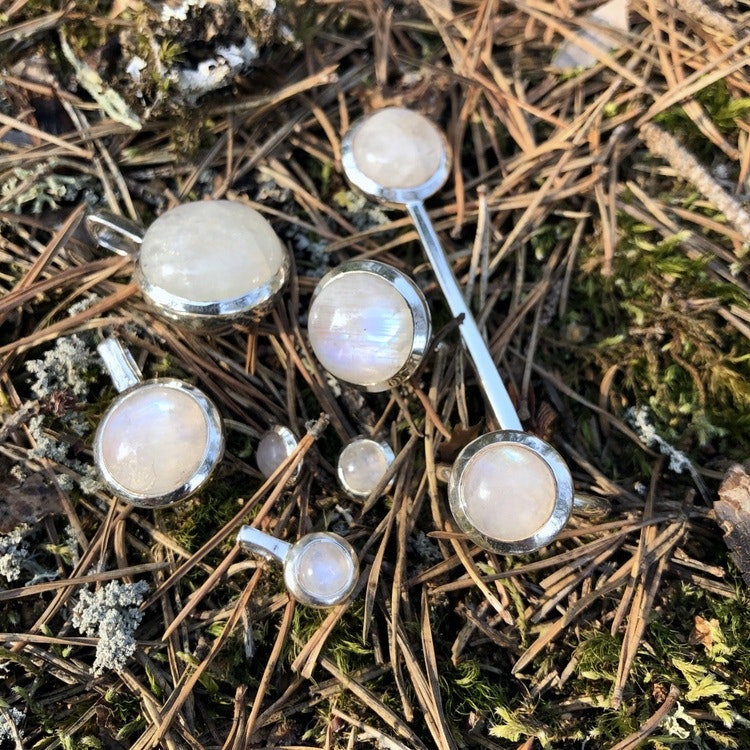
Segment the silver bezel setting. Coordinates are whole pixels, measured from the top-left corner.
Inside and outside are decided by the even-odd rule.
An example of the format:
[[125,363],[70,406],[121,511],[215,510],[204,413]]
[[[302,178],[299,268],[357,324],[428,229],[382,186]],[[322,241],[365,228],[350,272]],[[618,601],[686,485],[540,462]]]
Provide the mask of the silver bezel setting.
[[197,301],[176,295],[151,282],[145,275],[139,261],[136,261],[133,279],[140,289],[144,298],[159,311],[162,316],[193,329],[202,331],[219,329],[233,324],[260,320],[270,311],[278,295],[287,282],[291,261],[286,247],[279,241],[282,246],[282,264],[273,278],[268,282],[250,290],[245,294],[234,298],[205,301]]
[[[573,507],[574,488],[570,472],[564,460],[551,445],[537,437],[524,432],[513,430],[502,430],[482,435],[464,447],[454,462],[449,482],[449,502],[452,513],[460,529],[479,546],[499,554],[522,554],[532,552],[550,543],[566,525]],[[552,474],[556,488],[556,496],[552,512],[547,520],[536,533],[524,539],[512,540],[502,540],[488,536],[473,525],[467,512],[467,500],[462,490],[461,481],[465,469],[478,453],[489,446],[501,443],[508,443],[521,445],[531,450],[546,463]]]
[[[283,425],[275,424],[270,426],[268,430],[262,435],[259,444],[268,434],[274,434],[278,436],[282,439],[286,453],[286,458],[288,458],[298,446],[299,442],[297,437],[291,429]],[[297,480],[300,474],[302,467],[302,460],[296,466],[294,471],[288,481],[291,483]],[[257,449],[256,451],[256,464],[257,462]]]
[[[435,173],[423,184],[408,188],[391,188],[385,187],[368,176],[360,169],[353,152],[354,139],[361,128],[371,116],[384,110],[380,109],[357,120],[343,136],[341,144],[341,157],[343,170],[349,182],[371,198],[395,205],[401,205],[424,200],[436,193],[445,183],[449,175],[451,162],[449,144],[443,132],[430,120],[419,113],[410,111],[422,117],[426,124],[430,126],[439,137],[443,147],[442,158]],[[395,107],[391,109],[402,109]]]
[[[185,499],[196,492],[205,485],[222,457],[224,449],[224,437],[223,426],[220,414],[216,406],[201,390],[181,380],[166,378],[145,381],[122,392],[109,407],[100,421],[95,434],[93,446],[94,459],[102,479],[113,493],[132,505],[145,508],[157,508],[171,505]],[[202,462],[194,474],[183,484],[166,494],[154,495],[134,492],[117,481],[108,468],[102,454],[103,441],[109,418],[136,391],[144,388],[152,388],[180,390],[190,396],[197,404],[206,420],[207,434],[206,446]]]
[[[287,588],[297,601],[311,607],[324,608],[336,606],[344,603],[351,597],[359,578],[359,563],[357,554],[349,542],[339,535],[328,532],[314,532],[304,536],[293,545],[284,559],[284,578]],[[325,596],[308,590],[300,584],[298,568],[301,557],[310,545],[322,543],[334,545],[344,552],[350,563],[349,574],[345,585],[335,595]]]
[[400,368],[389,378],[383,381],[368,383],[358,383],[340,378],[344,382],[370,392],[380,392],[403,383],[413,374],[426,353],[431,337],[431,317],[429,308],[422,292],[413,280],[394,267],[376,260],[353,260],[344,263],[325,274],[318,283],[313,293],[309,308],[311,312],[316,300],[324,292],[325,288],[345,274],[358,273],[373,275],[384,279],[392,285],[405,301],[411,314],[413,326],[413,336],[409,354]]
[[[341,463],[341,459],[346,448],[356,443],[361,443],[365,442],[376,447],[385,458],[389,468],[396,458],[394,452],[389,444],[384,441],[379,441],[373,438],[366,436],[358,436],[351,440],[347,444],[339,455],[339,459],[337,463],[337,476],[340,485],[345,492],[352,497],[358,499],[364,499],[370,496],[371,492],[362,492],[352,487],[346,480]],[[385,492],[389,489],[393,482],[392,480],[385,486]]]

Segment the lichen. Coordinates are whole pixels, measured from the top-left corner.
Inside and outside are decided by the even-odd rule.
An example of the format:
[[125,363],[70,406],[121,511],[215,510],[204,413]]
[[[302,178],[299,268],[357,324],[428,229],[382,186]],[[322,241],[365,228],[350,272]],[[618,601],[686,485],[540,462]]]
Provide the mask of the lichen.
[[135,651],[136,645],[134,634],[143,617],[143,613],[138,608],[149,589],[147,582],[125,583],[113,581],[92,592],[87,589],[82,590],[73,611],[72,625],[85,635],[98,638],[95,660],[91,670],[95,676],[99,676],[107,670],[121,671]]

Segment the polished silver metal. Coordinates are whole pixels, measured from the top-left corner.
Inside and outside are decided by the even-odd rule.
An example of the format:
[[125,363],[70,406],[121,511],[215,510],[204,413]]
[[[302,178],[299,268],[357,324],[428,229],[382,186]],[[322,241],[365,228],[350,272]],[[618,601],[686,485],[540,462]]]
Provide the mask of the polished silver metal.
[[[425,297],[415,282],[395,267],[376,260],[352,260],[344,263],[330,271],[321,278],[312,295],[309,313],[310,318],[315,315],[316,308],[339,279],[348,275],[358,274],[380,278],[388,282],[402,297],[411,314],[413,333],[410,349],[402,364],[387,378],[383,380],[363,382],[337,374],[340,380],[356,386],[370,392],[380,392],[403,383],[412,375],[425,355],[431,336],[431,315]],[[350,330],[347,334],[352,337],[367,337],[368,330]],[[366,306],[369,298],[365,297],[361,301],[361,306]]]
[[[369,497],[374,489],[379,485],[395,458],[395,453],[387,442],[377,440],[367,436],[358,436],[351,440],[343,449],[339,456],[337,464],[337,475],[340,485],[345,492],[353,498],[362,499]],[[355,454],[365,451],[385,466],[383,473],[378,472],[378,476],[371,476],[367,487],[353,482],[347,471],[347,462],[362,457]],[[386,492],[392,483],[392,479],[385,488]]]
[[[144,269],[141,259],[141,248],[149,239],[149,230],[144,230],[133,222],[105,210],[87,215],[85,222],[88,231],[101,247],[122,255],[132,256],[135,261],[133,280],[139,287],[144,297],[161,316],[194,330],[211,331],[220,329],[235,323],[243,324],[257,321],[268,313],[287,281],[291,265],[290,255],[285,245],[278,239],[282,260],[281,265],[267,283],[249,285],[243,293],[229,298],[205,300],[192,299],[172,293],[153,280]],[[194,204],[183,204],[175,208],[184,210],[188,206],[198,206],[204,210],[214,204],[230,204],[230,201],[201,201]],[[165,262],[174,262],[174,256],[179,253],[179,246],[164,248]],[[207,246],[206,252],[211,254],[211,247]],[[169,210],[159,218],[169,215]]]
[[[116,389],[120,394],[103,415],[95,434],[93,446],[94,459],[102,479],[114,494],[133,505],[146,508],[165,507],[185,499],[199,490],[206,484],[223,455],[225,441],[222,420],[217,407],[201,390],[181,380],[164,378],[142,381],[140,372],[131,355],[116,338],[107,338],[97,348]],[[138,416],[142,418],[144,408],[148,409],[152,401],[156,410],[169,391],[178,392],[196,406],[204,420],[205,435],[200,458],[190,474],[154,491],[126,484],[108,459],[106,445],[117,440],[116,423],[131,409],[136,409]],[[160,467],[156,464],[142,470],[151,474],[158,474]],[[137,455],[137,444],[134,448]]]
[[[483,435],[469,443],[459,454],[453,465],[449,481],[449,501],[452,513],[458,525],[467,536],[480,546],[500,554],[521,554],[533,551],[550,543],[561,531],[569,519],[573,506],[574,493],[572,477],[566,463],[557,451],[546,442],[523,431],[503,430]],[[476,503],[492,503],[492,498],[468,496],[463,485],[468,466],[484,452],[503,446],[519,446],[528,450],[543,461],[550,473],[553,486],[550,502],[551,509],[547,518],[534,533],[522,538],[507,538],[497,533],[488,534],[477,521]],[[517,496],[517,506],[520,510],[530,500],[525,496],[523,484],[511,486],[497,486],[496,493],[506,495],[511,493]]]
[[[261,452],[264,441],[271,440],[282,445],[285,453],[284,460],[292,454],[299,444],[298,438],[291,429],[283,425],[274,424],[261,437],[256,454],[256,462],[261,473],[268,479],[283,461],[273,467],[261,465]],[[302,460],[296,466],[292,475],[290,476],[289,481],[291,483],[297,480],[300,474],[302,467]]]
[[[312,607],[323,608],[332,607],[345,603],[353,593],[359,578],[359,564],[357,554],[348,541],[338,535],[328,532],[316,532],[305,535],[295,543],[291,544],[248,525],[242,525],[237,537],[237,543],[245,550],[282,564],[286,587],[295,599],[301,603]],[[342,568],[336,571],[326,564],[325,557],[336,556],[336,564]]]
[[[423,118],[420,127],[429,128],[440,140],[445,152],[431,175],[420,185],[413,185],[406,189],[393,189],[379,184],[366,174],[366,168],[357,162],[354,146],[355,139],[363,126],[377,112],[356,122],[342,140],[342,165],[349,181],[372,198],[405,208],[418,232],[427,258],[432,267],[452,315],[460,322],[459,329],[464,344],[473,363],[492,416],[500,429],[474,440],[461,452],[452,469],[449,487],[451,509],[461,529],[480,546],[501,553],[518,554],[532,551],[550,542],[561,531],[568,519],[573,505],[573,485],[570,473],[563,459],[548,443],[524,432],[519,418],[486,343],[467,303],[423,202],[444,184],[450,169],[450,150],[444,135],[427,119],[416,113],[411,116]],[[505,441],[509,445],[521,444],[543,460],[554,478],[555,495],[551,514],[536,532],[523,539],[493,538],[477,527],[471,516],[471,499],[466,496],[462,483],[463,472],[480,451]],[[498,492],[516,492],[519,496],[519,502],[523,502],[523,487],[498,487]]]
[[413,221],[421,240],[427,258],[432,267],[452,315],[460,321],[459,330],[493,414],[500,428],[521,430],[522,426],[500,375],[454,275],[445,253],[424,206],[423,201],[442,187],[450,171],[450,149],[444,136],[426,117],[423,121],[439,135],[445,151],[438,167],[433,175],[422,185],[403,190],[387,188],[379,185],[367,176],[355,159],[353,145],[358,131],[366,121],[366,117],[355,123],[342,139],[342,163],[347,179],[354,185],[373,198],[405,207]]

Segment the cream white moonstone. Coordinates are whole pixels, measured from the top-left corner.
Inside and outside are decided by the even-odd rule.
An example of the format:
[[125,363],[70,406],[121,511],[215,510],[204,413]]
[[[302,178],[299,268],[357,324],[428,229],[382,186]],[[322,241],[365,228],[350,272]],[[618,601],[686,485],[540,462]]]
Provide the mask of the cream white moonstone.
[[340,481],[345,490],[356,497],[367,497],[377,486],[385,475],[393,460],[393,454],[377,441],[364,438],[354,440],[347,444],[340,455],[338,465],[338,472]]
[[411,353],[414,336],[414,322],[407,302],[398,290],[386,279],[368,272],[349,271],[333,279],[320,290],[313,300],[309,311],[308,332],[312,349],[323,367],[340,380],[361,386],[376,386],[384,383],[395,376],[407,362]]
[[361,124],[352,141],[352,154],[359,170],[381,187],[395,189],[406,189],[418,187],[428,182],[438,171],[444,156],[444,146],[438,129],[423,115],[407,109],[394,107],[380,110],[369,116]]
[[550,517],[553,511],[556,497],[556,485],[553,474],[546,462],[533,451],[523,446],[513,444],[495,443],[480,450],[466,466],[461,478],[461,487],[467,519],[480,532],[491,538],[506,542],[517,541],[528,538],[535,534]]
[[164,213],[146,231],[139,253],[139,264],[147,283],[184,300],[198,302],[214,302],[238,299],[271,282],[280,272],[284,263],[286,251],[270,224],[260,213],[242,203],[221,200],[196,202],[181,205]]
[[262,474],[267,478],[271,476],[278,467],[284,462],[288,455],[286,444],[283,438],[276,432],[270,431],[264,435],[258,445],[256,456],[257,465]]
[[333,599],[343,594],[351,585],[353,573],[353,561],[347,550],[333,540],[323,539],[317,539],[310,542],[300,554],[295,565],[295,572],[299,586],[312,597],[327,600]]
[[130,493],[153,497],[166,495],[183,486],[200,468],[207,454],[209,439],[209,427],[201,407],[188,393],[154,383],[149,383],[132,390],[114,404],[104,418],[100,427],[101,462],[116,483]]

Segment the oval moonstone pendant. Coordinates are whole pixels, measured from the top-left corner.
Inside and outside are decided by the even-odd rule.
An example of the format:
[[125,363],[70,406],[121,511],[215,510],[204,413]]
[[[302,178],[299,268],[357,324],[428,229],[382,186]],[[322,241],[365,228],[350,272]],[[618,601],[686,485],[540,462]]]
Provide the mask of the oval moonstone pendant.
[[322,278],[313,295],[308,318],[308,333],[312,349],[323,367],[338,379],[371,391],[381,391],[405,381],[415,370],[426,350],[431,329],[429,308],[419,288],[405,275],[393,267],[377,261],[351,261],[331,271]]
[[198,490],[206,483],[223,454],[224,440],[221,418],[217,408],[202,391],[183,381],[168,378],[140,381],[140,373],[129,355],[116,339],[107,339],[99,345],[99,350],[120,394],[104,414],[96,430],[93,447],[94,459],[103,480],[116,495],[138,507],[162,507],[184,499]]
[[134,278],[141,288],[144,296],[165,314],[179,319],[194,316],[213,316],[214,321],[239,315],[260,316],[285,282],[289,265],[288,252],[267,220],[257,210],[238,202],[219,200],[183,204],[164,213],[146,230],[141,244]]

